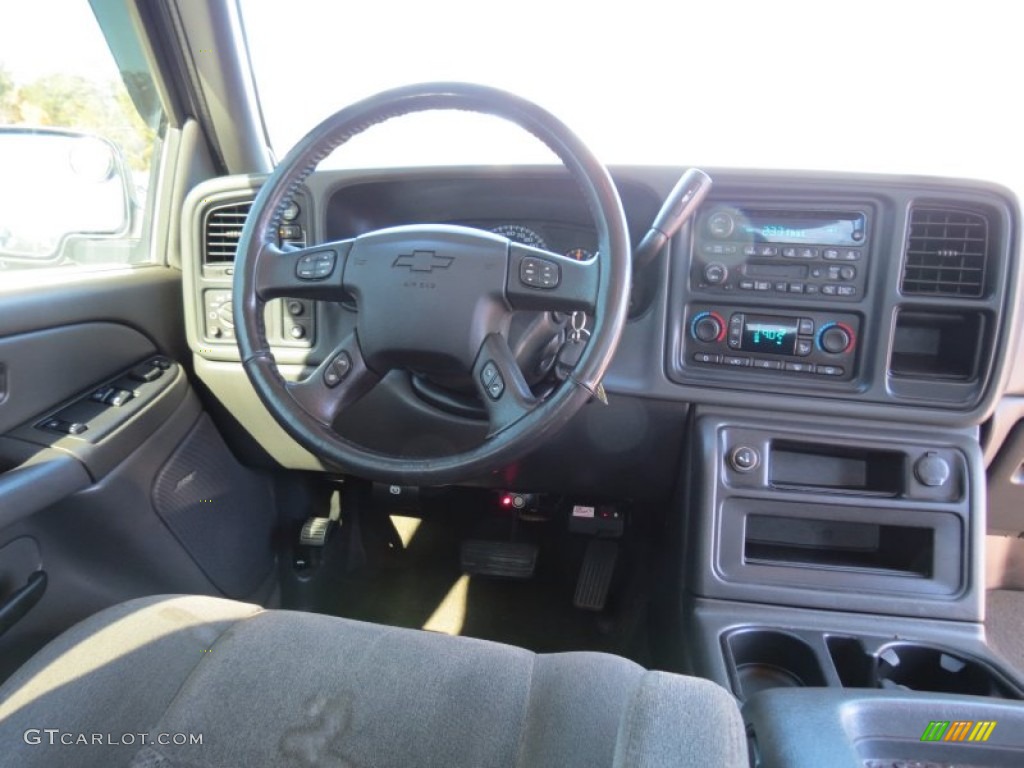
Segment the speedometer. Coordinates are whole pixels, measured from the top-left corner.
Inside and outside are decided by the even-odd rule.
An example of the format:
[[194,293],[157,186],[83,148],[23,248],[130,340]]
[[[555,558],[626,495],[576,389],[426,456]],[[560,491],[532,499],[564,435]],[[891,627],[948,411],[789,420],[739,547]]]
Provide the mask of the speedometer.
[[520,244],[547,250],[548,247],[546,242],[541,235],[531,228],[522,225],[514,224],[504,224],[491,229],[492,233],[499,235]]

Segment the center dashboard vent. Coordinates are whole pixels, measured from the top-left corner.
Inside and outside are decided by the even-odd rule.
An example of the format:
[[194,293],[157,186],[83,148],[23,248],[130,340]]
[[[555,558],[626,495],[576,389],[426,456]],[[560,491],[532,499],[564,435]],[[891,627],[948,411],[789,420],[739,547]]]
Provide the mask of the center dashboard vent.
[[209,209],[205,215],[203,250],[204,264],[228,264],[233,263],[243,227],[252,205],[251,201],[217,206]]
[[905,295],[922,295],[973,298],[980,297],[983,292],[985,267],[988,248],[988,221],[983,215],[962,210],[922,206],[911,209],[901,289]]

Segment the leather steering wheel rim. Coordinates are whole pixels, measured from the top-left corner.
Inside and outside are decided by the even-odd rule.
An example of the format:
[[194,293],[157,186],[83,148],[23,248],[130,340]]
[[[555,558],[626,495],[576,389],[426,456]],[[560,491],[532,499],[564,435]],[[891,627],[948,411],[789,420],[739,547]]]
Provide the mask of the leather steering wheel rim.
[[[389,90],[342,109],[315,127],[288,153],[260,189],[244,227],[238,247],[233,288],[236,337],[244,368],[260,400],[289,435],[321,460],[357,476],[406,485],[444,485],[476,477],[506,466],[562,427],[596,391],[616,349],[627,315],[630,286],[630,245],[624,212],[615,186],[607,170],[566,125],[545,110],[515,95],[490,87],[458,83],[428,83]],[[364,448],[338,435],[331,425],[334,406],[318,408],[332,393],[323,384],[339,360],[349,381],[368,381],[387,372],[373,372],[363,359],[356,333],[303,382],[305,389],[282,378],[269,346],[264,325],[264,306],[271,297],[294,295],[322,296],[324,291],[356,274],[369,259],[345,260],[358,249],[401,243],[404,230],[383,230],[350,241],[312,246],[296,254],[277,249],[275,234],[290,198],[324,158],[357,134],[394,117],[429,110],[460,110],[489,114],[510,121],[534,135],[559,157],[580,187],[598,232],[597,262],[585,265],[590,272],[579,271],[556,254],[539,252],[541,262],[553,266],[564,284],[554,293],[517,282],[525,260],[539,254],[507,242],[507,290],[490,305],[499,313],[500,305],[544,308],[544,301],[570,302],[557,307],[568,308],[586,292],[585,306],[593,306],[594,321],[589,342],[570,376],[545,399],[525,405],[477,446],[461,453],[439,457],[393,456]],[[503,367],[501,341],[488,334],[472,374],[483,381],[487,349],[509,380],[502,398],[511,403],[519,380]],[[465,237],[482,247],[500,249],[492,235],[475,239],[456,228],[411,227],[417,237],[436,237],[446,246]],[[308,263],[325,263],[330,252],[332,276],[315,285]],[[366,384],[353,384],[351,391],[340,388],[339,399],[359,399]],[[573,279],[586,285],[575,290]]]

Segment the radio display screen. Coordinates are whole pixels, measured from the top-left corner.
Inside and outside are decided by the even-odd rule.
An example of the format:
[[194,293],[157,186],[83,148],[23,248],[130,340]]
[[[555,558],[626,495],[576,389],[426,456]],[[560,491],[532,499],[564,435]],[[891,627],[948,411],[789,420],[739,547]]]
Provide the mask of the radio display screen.
[[864,243],[865,218],[860,214],[817,212],[758,211],[743,211],[743,217],[738,223],[738,229],[754,242],[778,243],[802,243],[843,246],[858,246]]
[[795,352],[798,332],[798,320],[793,318],[768,316],[746,315],[744,319],[740,348],[744,351],[773,354],[790,355]]

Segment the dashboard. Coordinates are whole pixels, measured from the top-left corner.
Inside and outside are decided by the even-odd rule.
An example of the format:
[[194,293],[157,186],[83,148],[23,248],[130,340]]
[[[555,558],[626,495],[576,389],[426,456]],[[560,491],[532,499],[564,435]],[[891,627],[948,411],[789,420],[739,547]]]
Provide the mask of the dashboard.
[[[972,181],[846,174],[710,170],[715,186],[702,207],[656,260],[635,272],[630,318],[604,384],[612,400],[647,424],[646,442],[658,431],[650,425],[669,415],[670,428],[683,431],[688,407],[729,407],[815,418],[842,417],[911,425],[975,429],[991,416],[1004,396],[1024,392],[1024,374],[1013,369],[1018,341],[1020,215],[1016,198],[998,186]],[[476,227],[588,260],[597,242],[584,201],[567,173],[554,167],[315,172],[298,192],[279,234],[281,242],[312,243],[353,237],[383,227],[414,223],[450,223]],[[239,364],[230,324],[231,246],[262,178],[228,177],[200,184],[187,199],[183,227],[187,328],[199,375],[234,414],[264,443],[291,440],[250,412],[259,410]],[[320,362],[353,323],[357,307],[280,299],[267,306],[268,335],[285,376],[298,377]],[[445,437],[446,450],[481,437],[469,419],[455,417],[434,424],[414,387],[396,381],[390,397],[369,398],[362,436],[373,440],[392,423],[394,433],[416,428]],[[680,174],[679,168],[623,167],[612,169],[635,247]],[[284,466],[317,466],[303,451],[272,449]],[[659,453],[658,445],[648,445],[644,457]],[[585,449],[603,451],[597,441]]]

